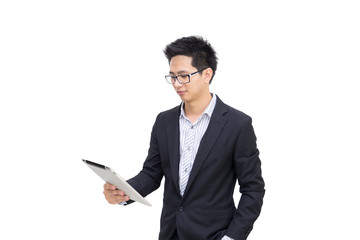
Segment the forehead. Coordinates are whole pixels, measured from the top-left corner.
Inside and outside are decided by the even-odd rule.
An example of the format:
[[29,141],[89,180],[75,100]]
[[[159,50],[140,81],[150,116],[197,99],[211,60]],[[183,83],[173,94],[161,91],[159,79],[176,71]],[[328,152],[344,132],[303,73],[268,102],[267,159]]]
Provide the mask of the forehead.
[[176,73],[178,72],[191,71],[195,69],[197,69],[196,68],[192,66],[192,57],[182,55],[178,55],[171,58],[169,66],[170,66],[170,72]]

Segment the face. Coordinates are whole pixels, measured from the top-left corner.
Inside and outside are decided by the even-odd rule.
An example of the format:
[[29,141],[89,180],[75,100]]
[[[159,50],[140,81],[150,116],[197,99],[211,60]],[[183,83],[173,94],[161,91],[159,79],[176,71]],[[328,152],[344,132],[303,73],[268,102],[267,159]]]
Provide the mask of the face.
[[[208,72],[213,70],[209,68],[200,73],[192,75],[189,83],[185,84],[180,84],[177,80],[173,85],[176,92],[184,102],[191,102],[196,101],[209,94],[209,84],[210,78]],[[180,55],[173,57],[170,61],[170,74],[175,76],[182,75],[190,74],[199,70],[191,65],[192,57]]]

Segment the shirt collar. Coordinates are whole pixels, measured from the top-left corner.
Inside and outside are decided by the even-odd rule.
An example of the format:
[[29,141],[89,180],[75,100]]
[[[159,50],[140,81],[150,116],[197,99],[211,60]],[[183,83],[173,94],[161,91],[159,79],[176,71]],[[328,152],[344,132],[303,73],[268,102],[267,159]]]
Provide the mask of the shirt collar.
[[[210,118],[214,110],[216,104],[217,98],[216,94],[212,94],[212,99],[211,101],[203,113],[200,118],[205,115],[209,116]],[[180,118],[186,118],[184,108],[184,102],[182,102],[181,105],[181,109]]]

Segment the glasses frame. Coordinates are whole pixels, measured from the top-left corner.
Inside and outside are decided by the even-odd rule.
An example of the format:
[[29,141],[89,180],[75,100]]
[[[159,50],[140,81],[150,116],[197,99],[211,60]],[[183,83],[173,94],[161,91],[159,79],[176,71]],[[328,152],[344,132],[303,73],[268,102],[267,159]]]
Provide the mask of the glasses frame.
[[[177,81],[181,84],[188,84],[190,82],[191,78],[191,76],[192,76],[198,73],[202,72],[209,67],[205,67],[207,68],[204,68],[195,72],[188,74],[174,76],[170,75],[166,75],[165,78],[167,82],[167,83],[171,84],[175,84],[176,80]],[[186,82],[182,82],[177,78],[179,77],[188,77],[188,81]],[[168,79],[169,77],[170,81]]]

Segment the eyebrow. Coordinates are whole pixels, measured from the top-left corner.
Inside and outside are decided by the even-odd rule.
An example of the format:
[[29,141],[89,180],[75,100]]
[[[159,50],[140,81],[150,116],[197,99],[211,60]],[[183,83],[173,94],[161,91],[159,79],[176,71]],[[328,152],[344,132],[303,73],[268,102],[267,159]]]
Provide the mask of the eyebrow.
[[[187,76],[188,72],[189,71],[182,70],[180,71],[179,72],[178,70],[177,75],[182,75],[186,74]],[[175,73],[170,71],[169,73],[171,74],[175,74]]]

